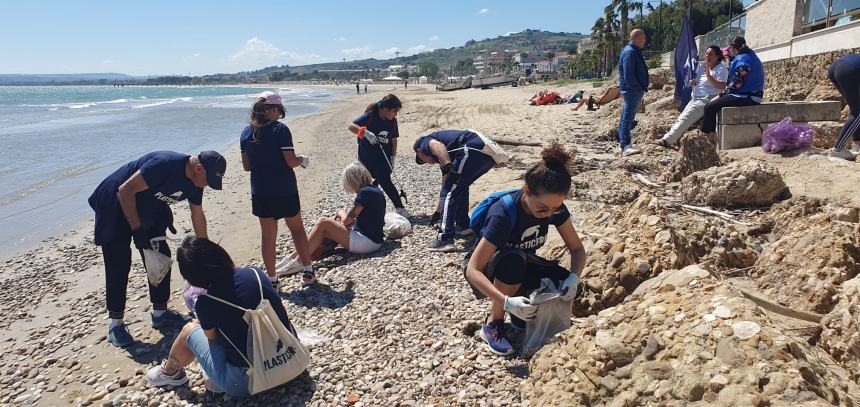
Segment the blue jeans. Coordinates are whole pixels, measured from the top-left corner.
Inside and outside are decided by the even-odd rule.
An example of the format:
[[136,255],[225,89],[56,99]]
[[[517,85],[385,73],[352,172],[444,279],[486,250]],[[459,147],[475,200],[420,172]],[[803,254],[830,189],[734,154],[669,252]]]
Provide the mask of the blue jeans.
[[227,349],[219,342],[209,340],[201,328],[197,325],[186,338],[186,343],[193,353],[208,378],[227,394],[237,397],[249,397],[249,378],[246,372],[246,368],[233,365],[227,361]]
[[632,124],[639,106],[644,96],[644,92],[627,91],[622,92],[623,102],[623,106],[620,119],[618,131],[618,140],[622,149],[631,144],[631,140],[630,133]]

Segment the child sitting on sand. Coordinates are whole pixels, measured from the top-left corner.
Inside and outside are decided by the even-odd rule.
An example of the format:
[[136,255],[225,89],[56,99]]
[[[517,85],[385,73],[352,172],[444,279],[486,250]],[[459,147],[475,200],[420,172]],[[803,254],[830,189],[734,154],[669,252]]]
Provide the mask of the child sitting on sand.
[[[562,298],[567,301],[574,298],[580,275],[585,263],[585,251],[579,237],[570,220],[570,215],[564,203],[571,186],[571,177],[568,167],[573,154],[564,150],[559,144],[554,143],[541,152],[542,161],[525,172],[525,186],[503,196],[489,206],[480,231],[480,239],[473,251],[467,256],[468,260],[465,272],[467,281],[481,294],[491,300],[490,312],[483,325],[479,335],[487,342],[490,352],[500,355],[508,355],[514,351],[505,334],[506,329],[504,319],[506,311],[511,313],[511,324],[514,329],[524,329],[523,321],[535,318],[537,310],[524,295],[540,286],[541,278],[548,278],[561,283]],[[547,240],[548,228],[550,224],[556,227],[571,255],[572,272],[565,269],[555,262],[537,256],[536,252]]]
[[[322,258],[327,247],[327,242],[333,241],[340,245],[350,252],[358,254],[369,254],[380,249],[384,241],[384,235],[383,231],[386,203],[385,197],[380,189],[372,185],[373,180],[367,169],[359,163],[352,163],[344,169],[342,177],[342,186],[347,193],[356,194],[352,208],[348,211],[340,211],[332,218],[319,218],[309,236],[310,256],[312,260],[318,260]],[[298,254],[294,253],[288,257],[289,261],[284,267],[284,272],[288,273],[301,267],[297,260]]]

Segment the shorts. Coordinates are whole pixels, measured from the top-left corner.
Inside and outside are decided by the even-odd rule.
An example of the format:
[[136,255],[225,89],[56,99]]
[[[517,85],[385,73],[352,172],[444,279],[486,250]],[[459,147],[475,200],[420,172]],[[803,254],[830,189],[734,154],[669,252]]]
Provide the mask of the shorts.
[[[542,278],[548,278],[558,284],[569,276],[570,271],[559,265],[558,261],[553,261],[542,258],[533,253],[517,249],[506,248],[498,251],[492,257],[483,271],[488,280],[492,282],[497,279],[505,284],[514,285],[521,285],[516,295],[527,296],[530,292],[540,288]],[[473,292],[477,298],[486,298],[483,294],[473,286]]]
[[252,197],[252,213],[259,218],[272,218],[277,219],[292,218],[300,213],[300,200],[298,195],[276,196],[263,196],[254,194]]
[[245,368],[233,365],[227,359],[228,349],[218,341],[209,341],[201,327],[197,326],[191,332],[186,339],[186,343],[195,356],[206,376],[222,390],[229,395],[236,397],[246,397],[250,395],[249,386],[249,378]]
[[350,228],[349,237],[349,251],[358,254],[368,254],[377,251],[382,247],[382,243],[378,243],[374,241],[352,228]]

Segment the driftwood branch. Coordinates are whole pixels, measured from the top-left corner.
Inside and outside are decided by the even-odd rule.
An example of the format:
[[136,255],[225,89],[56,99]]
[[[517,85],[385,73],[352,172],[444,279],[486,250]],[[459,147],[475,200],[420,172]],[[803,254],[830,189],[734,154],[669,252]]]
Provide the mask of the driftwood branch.
[[638,173],[633,173],[632,176],[634,179],[647,186],[658,188],[662,187],[662,185],[658,183],[652,181],[643,175]]
[[713,215],[732,222],[743,225],[750,225],[747,223],[736,220],[734,215],[724,212],[714,210],[709,208],[689,205],[685,204],[681,204],[680,207],[687,210],[704,214]]
[[774,302],[756,293],[740,288],[739,289],[743,296],[751,300],[761,307],[769,311],[785,316],[810,322],[819,324],[824,315],[815,313],[793,309]]
[[533,142],[514,140],[502,138],[492,138],[495,142],[501,145],[524,146],[540,147],[543,145],[538,142]]

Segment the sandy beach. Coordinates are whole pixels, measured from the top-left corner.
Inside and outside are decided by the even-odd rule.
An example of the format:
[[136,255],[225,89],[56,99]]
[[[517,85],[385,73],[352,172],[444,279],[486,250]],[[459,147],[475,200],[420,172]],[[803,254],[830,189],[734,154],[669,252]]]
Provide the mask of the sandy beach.
[[[350,200],[339,188],[340,170],[355,159],[354,136],[346,130],[347,125],[390,88],[405,104],[398,117],[400,135],[396,172],[409,197],[407,206],[416,216],[413,233],[402,240],[387,242],[380,253],[368,256],[338,254],[317,264],[319,286],[302,290],[297,277],[286,279],[281,291],[289,316],[311,344],[312,361],[308,374],[286,387],[243,401],[217,399],[226,405],[525,405],[521,390],[535,400],[541,396],[524,388],[541,382],[532,375],[553,357],[546,352],[531,362],[522,356],[506,359],[488,354],[474,332],[487,304],[474,298],[459,269],[463,254],[428,253],[423,248],[434,236],[427,223],[438,193],[438,168],[416,165],[411,147],[417,137],[439,129],[473,128],[501,138],[546,144],[556,141],[577,149],[575,188],[567,205],[589,252],[587,291],[578,307],[579,324],[591,323],[599,311],[620,304],[625,294],[619,274],[613,253],[623,251],[634,269],[644,262],[649,273],[683,267],[713,252],[720,235],[730,236],[732,222],[686,211],[671,205],[682,184],[660,181],[659,168],[667,168],[684,153],[647,146],[644,155],[618,159],[615,142],[604,138],[595,130],[603,112],[571,111],[570,105],[534,107],[523,102],[543,86],[435,92],[433,85],[409,85],[408,89],[371,84],[369,94],[344,96],[327,105],[324,111],[288,120],[299,153],[310,155],[311,167],[297,171],[305,223],[309,228],[317,217],[349,206]],[[38,248],[3,259],[0,293],[0,405],[196,405],[214,402],[204,394],[200,369],[192,364],[190,386],[174,389],[149,389],[142,372],[165,357],[176,331],[157,332],[149,327],[149,305],[143,269],[136,253],[129,285],[126,317],[138,344],[122,350],[105,343],[104,275],[100,251],[91,241],[92,220],[70,232],[47,240]],[[249,177],[243,172],[237,145],[224,152],[229,164],[222,191],[206,190],[204,201],[210,239],[221,242],[238,265],[260,264],[259,224],[250,211]],[[837,206],[860,206],[857,163],[836,164],[798,157],[763,157],[758,148],[723,154],[731,162],[757,156],[778,168],[794,199],[833,198],[827,189],[838,189]],[[681,243],[653,244],[654,236],[633,235],[632,206],[646,196],[670,202],[663,222],[689,225],[670,233],[686,236],[689,248],[708,237],[693,238],[695,228],[713,226],[718,237],[701,244],[701,255],[690,249],[690,261],[678,260]],[[473,185],[470,196],[473,205],[492,191],[520,186],[523,171],[538,159],[539,147],[507,146],[513,161],[488,173]],[[181,297],[182,279],[174,268],[170,308],[185,311]],[[191,232],[188,209],[181,205],[173,207],[180,236]],[[734,219],[754,225],[771,215],[765,212],[731,212]],[[284,225],[280,226],[279,257],[293,248]],[[565,260],[557,238],[547,244],[547,252]],[[590,84],[562,86],[562,94],[591,88]],[[634,172],[660,184],[655,188],[633,178]],[[810,184],[810,171],[829,184]],[[619,290],[620,299],[607,294]],[[741,268],[726,262],[726,269]],[[641,253],[631,248],[647,246]]]

